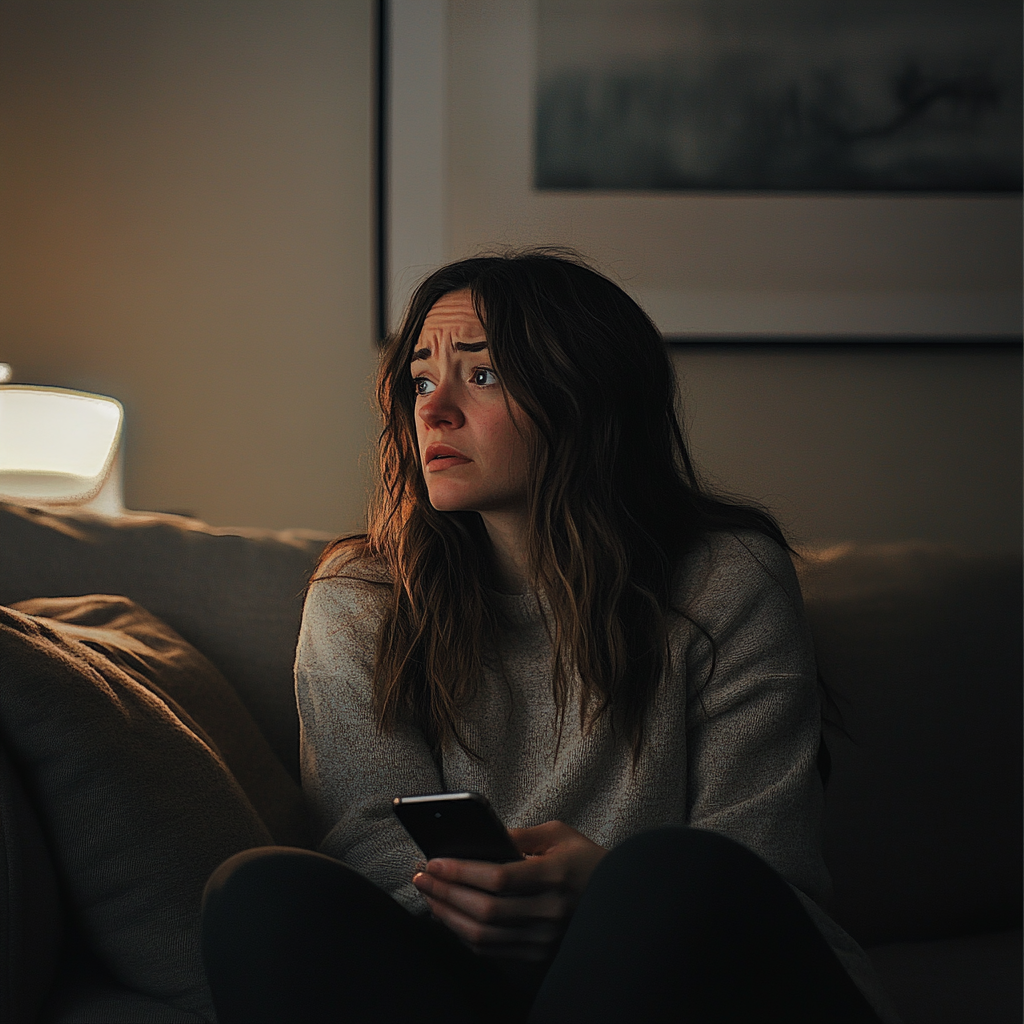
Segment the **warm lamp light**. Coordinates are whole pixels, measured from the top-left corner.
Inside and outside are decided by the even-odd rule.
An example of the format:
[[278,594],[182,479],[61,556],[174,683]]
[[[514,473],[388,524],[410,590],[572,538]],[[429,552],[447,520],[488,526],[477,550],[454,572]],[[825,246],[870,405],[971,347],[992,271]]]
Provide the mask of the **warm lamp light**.
[[0,500],[43,506],[79,506],[114,516],[123,511],[119,448],[124,408],[113,398],[56,388],[15,385],[0,386]]

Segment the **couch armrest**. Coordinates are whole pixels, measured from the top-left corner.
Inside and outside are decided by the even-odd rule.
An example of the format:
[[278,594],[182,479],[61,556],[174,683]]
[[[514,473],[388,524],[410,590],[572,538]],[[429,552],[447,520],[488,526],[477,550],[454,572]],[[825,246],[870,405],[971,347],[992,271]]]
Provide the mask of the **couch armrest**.
[[63,920],[54,868],[39,822],[17,772],[0,743],[0,1019],[11,1024],[29,1024],[34,1021],[52,985],[56,973],[63,934]]

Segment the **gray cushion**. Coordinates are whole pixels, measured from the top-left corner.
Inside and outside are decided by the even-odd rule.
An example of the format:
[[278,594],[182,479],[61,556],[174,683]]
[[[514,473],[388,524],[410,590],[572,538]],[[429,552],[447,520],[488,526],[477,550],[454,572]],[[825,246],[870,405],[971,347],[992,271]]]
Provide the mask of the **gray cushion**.
[[119,983],[161,1002],[212,1020],[214,1013],[199,954],[199,915],[202,891],[209,875],[228,855],[272,842],[272,837],[218,753],[187,718],[108,657],[81,641],[64,636],[44,620],[0,607],[0,730],[44,826],[64,887],[90,945]]
[[306,808],[301,789],[282,766],[228,682],[212,663],[162,621],[123,596],[88,595],[68,598],[38,598],[13,605],[16,610],[43,620],[47,626],[68,640],[76,640],[102,654],[169,705],[173,713],[217,753],[245,792],[278,845],[305,846],[310,843]]
[[293,778],[298,778],[298,727],[293,690],[292,666],[306,580],[329,536],[305,531],[221,529],[179,516],[134,513],[116,520],[83,514],[51,514],[0,503],[0,604],[8,605],[28,598],[106,593],[127,595],[168,624],[220,668]]
[[1022,989],[1024,985],[1024,948],[1020,929],[917,943],[899,943],[872,948],[869,957],[906,1024],[964,1024],[969,1021],[990,1024],[1019,1024],[1022,1017]]
[[4,749],[0,745],[0,1020],[14,1024],[28,1024],[35,1019],[55,975],[63,928],[55,873],[38,821],[19,778]]
[[204,1018],[198,1014],[165,1004],[125,988],[109,984],[97,982],[61,993],[60,998],[46,1009],[45,1024],[203,1024]]
[[836,695],[850,738],[829,732],[833,771],[826,797],[825,854],[835,885],[834,917],[864,944],[935,937],[1018,925],[1021,911],[1021,785],[1022,577],[1020,555],[977,555],[931,544],[845,546],[798,564],[821,673]]

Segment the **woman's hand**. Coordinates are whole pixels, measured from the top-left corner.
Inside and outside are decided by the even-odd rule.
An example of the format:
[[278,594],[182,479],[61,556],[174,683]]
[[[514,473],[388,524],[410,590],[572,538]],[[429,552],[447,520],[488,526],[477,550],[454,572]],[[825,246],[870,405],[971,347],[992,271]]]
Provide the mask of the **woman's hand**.
[[607,851],[567,825],[555,820],[531,828],[508,830],[526,860],[502,864],[445,858],[428,861],[426,870],[415,875],[412,882],[427,899],[434,916],[452,930],[473,950],[482,955],[537,961],[550,957],[594,870]]

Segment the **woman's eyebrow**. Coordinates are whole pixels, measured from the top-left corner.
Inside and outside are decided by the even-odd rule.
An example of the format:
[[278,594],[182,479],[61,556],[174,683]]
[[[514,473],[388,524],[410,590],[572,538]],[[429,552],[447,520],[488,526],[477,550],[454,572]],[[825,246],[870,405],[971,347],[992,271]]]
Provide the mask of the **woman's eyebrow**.
[[[455,350],[473,353],[480,352],[488,347],[488,342],[484,340],[479,342],[469,343],[456,342],[454,346]],[[430,348],[421,348],[413,351],[410,362],[427,359],[431,354]]]

